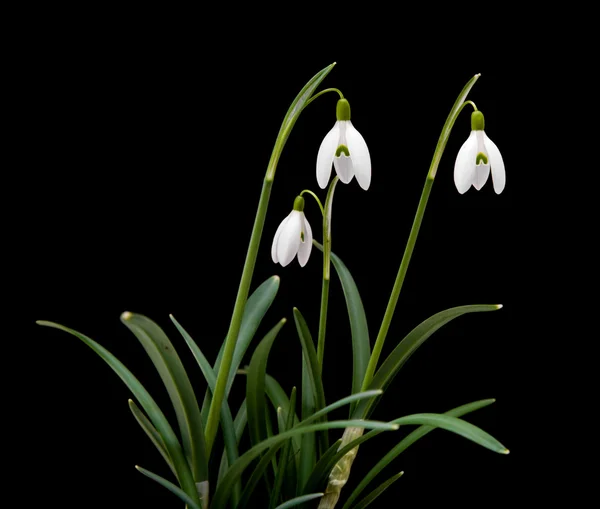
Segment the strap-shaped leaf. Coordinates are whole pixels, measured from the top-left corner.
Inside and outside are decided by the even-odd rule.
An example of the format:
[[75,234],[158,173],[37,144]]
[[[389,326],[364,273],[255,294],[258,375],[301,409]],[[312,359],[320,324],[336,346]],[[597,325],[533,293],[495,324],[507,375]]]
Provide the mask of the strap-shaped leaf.
[[[436,428],[432,426],[422,425],[409,434],[385,455],[361,480],[345,503],[342,509],[350,509],[353,503],[375,477],[392,461],[401,453],[418,440]],[[496,401],[493,399],[487,399],[474,402],[457,407],[445,413],[445,415],[456,417],[460,417],[487,406]]]
[[266,411],[265,380],[267,362],[271,347],[280,330],[286,322],[285,317],[272,329],[266,335],[257,347],[252,357],[248,370],[247,377],[246,400],[248,419],[248,425],[251,441],[254,446],[267,437]]
[[[222,404],[220,417],[227,460],[229,464],[233,464],[239,456],[236,437],[233,420],[227,399],[224,399]],[[169,315],[172,321],[185,340],[193,354],[207,382],[209,388],[212,392],[216,384],[216,376],[210,364],[194,340],[172,315]],[[241,494],[241,485],[238,483],[233,489],[233,493],[232,497],[235,505],[237,503]]]
[[425,425],[442,428],[462,436],[478,444],[495,452],[503,454],[509,454],[508,449],[492,436],[474,425],[456,417],[443,414],[423,413],[421,414],[415,414],[396,419],[390,422],[399,425],[408,425],[412,424]]
[[[247,424],[247,417],[246,400],[244,399],[238,410],[238,412],[234,420],[234,427],[236,442],[239,445],[243,432]],[[226,452],[222,454],[219,470],[217,485],[220,483],[228,468],[230,464],[227,459]],[[240,493],[241,495],[241,488]]]
[[[298,466],[297,491],[302,492],[304,485],[310,474],[316,462],[317,454],[317,443],[315,433],[308,433],[301,436],[301,445],[298,457]],[[302,375],[301,412],[301,416],[303,420],[314,414],[317,406],[314,386],[311,382],[311,371],[310,364],[304,351],[302,354]]]
[[196,482],[200,482],[208,479],[208,460],[206,456],[203,427],[196,397],[189,379],[181,361],[173,345],[164,332],[155,322],[142,315],[126,312],[121,315],[121,320],[133,333],[137,337],[149,356],[157,370],[166,388],[175,411],[181,434],[184,450],[190,462]]
[[177,496],[188,505],[190,509],[201,509],[200,505],[199,505],[193,500],[183,491],[175,485],[169,481],[141,467],[137,466],[135,468],[144,475],[148,477],[164,487],[173,493]]
[[404,474],[403,470],[393,476],[387,480],[361,500],[353,509],[364,509],[367,507],[376,499],[390,486]]
[[193,476],[178,439],[163,413],[150,395],[142,385],[128,369],[115,357],[110,352],[90,338],[74,330],[52,322],[44,321],[37,321],[38,324],[58,329],[73,335],[82,341],[101,357],[116,373],[132,392],[161,436],[177,473],[177,477],[184,492],[198,505],[200,504]]
[[136,420],[150,439],[157,449],[175,476],[177,477],[177,474],[162,438],[149,420],[137,406],[133,400],[129,399],[128,401],[130,409]]
[[288,509],[304,503],[315,499],[320,498],[325,494],[321,493],[311,493],[313,494],[303,495],[290,500],[276,507],[276,509]]
[[[265,472],[269,465],[275,458],[277,452],[284,444],[280,443],[270,448],[262,457],[248,479],[244,484],[244,489],[241,496],[239,504],[236,507],[236,509],[245,509],[250,502],[251,497],[256,487],[263,476],[265,476]],[[272,490],[268,489],[269,493],[272,493]]]
[[[325,406],[325,398],[317,355],[311,335],[305,320],[298,309],[293,309],[295,323],[302,348],[302,420],[306,419]],[[317,454],[316,449],[316,437],[312,434],[305,434],[302,438],[302,445],[300,450],[298,474],[298,491],[302,493],[304,485],[316,463]],[[323,450],[328,449],[328,439],[325,431],[319,434]]]
[[279,158],[287,140],[299,116],[303,109],[323,80],[335,66],[335,62],[320,71],[303,87],[291,104],[285,116],[280,128],[268,166],[266,180],[271,181],[273,180]]
[[[331,260],[337,273],[341,283],[346,302],[350,324],[352,341],[353,363],[352,392],[355,393],[360,392],[371,353],[368,327],[365,310],[356,284],[352,276],[347,268],[340,258],[332,252],[331,255]],[[322,251],[324,246],[313,240],[313,244]]]
[[[303,355],[307,362],[307,372],[310,390],[314,396],[317,411],[325,407],[325,395],[317,358],[317,354],[312,337],[307,324],[301,313],[297,308],[293,308],[294,318],[299,338],[301,343]],[[302,414],[304,419],[310,416]]]
[[[272,276],[263,282],[252,294],[248,299],[246,303],[238,337],[235,348],[225,394],[225,399],[227,399],[235,378],[236,372],[240,365],[249,345],[255,334],[264,316],[273,302],[279,288],[280,280],[279,276]],[[205,424],[208,416],[211,399],[212,389],[210,386],[206,392],[201,413]],[[224,349],[225,342],[223,342],[213,369],[215,374],[218,373],[220,366]]]
[[[492,311],[500,309],[502,305],[468,305],[448,309],[432,316],[413,329],[398,345],[390,354],[376,373],[368,389],[381,389],[385,390],[404,364],[417,349],[437,330],[454,319],[467,313]],[[374,400],[366,400],[359,403],[352,418],[366,418],[371,414],[374,404]]]
[[[274,484],[270,499],[270,508],[273,508],[279,499],[285,480],[291,481],[297,478],[297,474],[295,466],[295,461],[290,460],[290,456],[292,448],[292,442],[289,438],[284,444],[281,452]],[[293,386],[290,397],[290,407],[287,412],[287,416],[282,407],[277,408],[278,423],[280,423],[279,430],[279,434],[292,429],[294,422],[294,413],[291,409],[295,408],[296,400],[296,387]],[[284,490],[286,494],[293,489],[288,484]],[[295,484],[293,488],[295,492]]]

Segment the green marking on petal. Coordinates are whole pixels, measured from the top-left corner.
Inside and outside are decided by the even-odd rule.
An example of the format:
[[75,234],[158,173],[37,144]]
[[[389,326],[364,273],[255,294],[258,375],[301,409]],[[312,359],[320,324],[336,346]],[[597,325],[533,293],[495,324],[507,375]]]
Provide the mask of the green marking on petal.
[[487,155],[481,152],[479,152],[476,157],[476,165],[478,165],[482,163],[484,164],[488,164],[488,159]]
[[339,145],[334,156],[339,157],[343,152],[348,158],[350,155],[349,150],[347,146],[345,145]]
[[302,230],[301,235],[301,241],[304,242],[304,237],[305,239],[304,234],[304,233]]

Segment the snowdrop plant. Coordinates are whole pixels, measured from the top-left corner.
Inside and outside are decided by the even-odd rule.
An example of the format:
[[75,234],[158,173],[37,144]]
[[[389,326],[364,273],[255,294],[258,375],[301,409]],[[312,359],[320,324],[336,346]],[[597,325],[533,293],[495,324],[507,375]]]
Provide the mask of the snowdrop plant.
[[[125,311],[120,320],[137,338],[153,362],[173,404],[177,427],[173,426],[140,381],[114,355],[86,335],[57,323],[40,321],[41,325],[57,328],[74,335],[99,355],[129,388],[135,400],[129,400],[130,411],[170,469],[161,475],[136,467],[142,473],[173,493],[190,509],[215,509],[257,507],[266,492],[268,501],[259,507],[283,509],[299,505],[328,509],[335,507],[344,494],[343,509],[364,509],[403,474],[399,471],[375,487],[370,486],[375,477],[408,447],[437,427],[458,434],[494,452],[505,454],[509,452],[497,439],[460,417],[491,404],[491,399],[466,404],[441,414],[427,413],[402,416],[388,422],[372,419],[375,406],[407,359],[439,328],[463,314],[499,310],[501,305],[466,305],[441,311],[419,324],[398,343],[381,363],[380,358],[440,161],[454,123],[465,104],[474,106],[473,132],[457,156],[454,175],[461,194],[472,184],[478,189],[485,183],[490,167],[496,193],[504,187],[504,166],[499,151],[483,131],[483,116],[466,97],[480,75],[475,75],[462,89],[444,125],[426,179],[412,227],[375,342],[371,344],[364,308],[356,283],[346,265],[331,250],[331,226],[334,192],[339,182],[351,185],[354,175],[361,189],[368,190],[371,180],[371,161],[366,142],[350,121],[350,105],[338,88],[316,91],[335,64],[318,72],[296,96],[283,120],[266,172],[242,275],[227,334],[217,358],[209,361],[184,327],[171,315],[171,321],[197,362],[206,382],[203,398],[199,400],[174,345],[162,328],[145,316]],[[327,92],[339,93],[335,124],[321,143],[316,160],[317,183],[322,189],[329,185],[324,204],[315,193],[306,188],[295,198],[293,209],[277,228],[272,244],[272,261],[286,267],[296,256],[301,266],[308,264],[313,245],[322,253],[323,270],[320,315],[316,344],[309,326],[298,308],[293,308],[293,322],[302,353],[297,361],[303,370],[298,386],[284,387],[266,372],[270,349],[287,320],[283,317],[259,341],[254,338],[278,291],[279,276],[269,278],[249,293],[267,213],[267,209],[280,156],[299,116],[310,103]],[[347,397],[333,402],[327,400],[322,375],[325,347],[331,266],[341,283],[346,299],[352,337],[353,374]],[[352,464],[360,458],[359,446],[384,432],[394,446],[360,481],[348,486]],[[304,213],[304,195],[314,197],[322,214],[321,242],[316,241]],[[228,400],[233,383],[244,384],[246,399],[235,409]],[[346,405],[349,409],[348,419],[330,420],[329,413]],[[416,426],[408,435],[395,430]],[[332,166],[336,168],[336,176],[330,181]]]

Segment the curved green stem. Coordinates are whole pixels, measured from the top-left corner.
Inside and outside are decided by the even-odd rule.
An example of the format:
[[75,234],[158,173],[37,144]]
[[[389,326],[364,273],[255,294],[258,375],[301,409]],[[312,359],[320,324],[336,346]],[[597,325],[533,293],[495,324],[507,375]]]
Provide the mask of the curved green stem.
[[[464,107],[466,96],[481,74],[476,74],[464,87],[454,104],[445,122],[436,147],[411,229],[404,253],[390,297],[366,371],[362,386],[363,391],[367,389],[372,380],[393,316],[418,235],[436,173],[454,123]],[[467,102],[475,107],[473,101]]]
[[306,106],[310,105],[309,104],[320,96],[326,93],[331,92],[336,92],[340,95],[340,99],[344,99],[344,97],[342,93],[339,89],[335,88],[328,88],[314,95],[311,99],[307,101]]
[[216,383],[209,410],[205,431],[206,451],[209,458],[216,435],[220,418],[221,407],[225,393],[244,310],[248,295],[260,243],[273,182],[278,162],[286,142],[298,118],[316,89],[335,65],[334,63],[319,71],[303,88],[292,103],[284,118],[273,149],[267,168],[262,188],[249,245],[228,331]]
[[[209,411],[205,433],[206,439],[207,454],[210,458],[210,453],[217,429],[220,416],[221,403],[224,396],[234,351],[249,290],[266,215],[273,181],[265,178],[253,227],[249,246],[236,299],[228,333],[226,339],[221,365],[218,373],[217,380]],[[219,405],[215,406],[218,401]]]
[[474,102],[470,100],[468,100],[464,102],[460,109],[462,112],[462,110],[466,105],[470,105],[473,107],[474,111],[478,111],[478,110]]
[[320,372],[322,372],[324,353],[327,314],[330,277],[331,232],[332,202],[335,188],[339,180],[337,175],[332,181],[329,188],[325,203],[323,218],[323,274],[321,304],[317,348],[317,356]]
[[309,194],[314,198],[317,203],[318,204],[323,216],[324,216],[324,208],[320,200],[316,194],[310,190],[306,189],[300,193],[300,195],[301,197],[304,193]]

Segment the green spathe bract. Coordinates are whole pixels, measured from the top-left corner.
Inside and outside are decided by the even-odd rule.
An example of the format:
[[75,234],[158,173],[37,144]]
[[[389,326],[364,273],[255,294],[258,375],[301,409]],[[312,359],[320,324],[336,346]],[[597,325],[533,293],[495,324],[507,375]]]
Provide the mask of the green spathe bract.
[[[508,449],[490,434],[461,418],[492,403],[493,399],[482,400],[455,408],[443,414],[425,413],[403,416],[386,423],[371,418],[376,406],[409,358],[441,327],[464,315],[501,309],[497,304],[467,305],[440,311],[413,328],[401,341],[394,337],[395,344],[383,362],[379,362],[443,153],[458,115],[468,103],[476,110],[471,115],[472,130],[484,129],[484,116],[467,97],[480,75],[473,76],[460,92],[444,124],[427,175],[408,240],[374,344],[370,340],[367,319],[358,286],[349,269],[332,250],[332,220],[333,196],[340,177],[332,178],[323,206],[317,194],[305,189],[295,197],[293,210],[304,213],[304,192],[314,197],[322,214],[322,243],[312,241],[323,253],[323,275],[316,345],[311,329],[314,325],[307,310],[308,322],[296,306],[290,310],[301,347],[283,326],[289,317],[283,318],[268,331],[260,327],[279,290],[280,279],[277,275],[266,280],[249,295],[274,178],[282,151],[301,113],[310,104],[331,91],[339,95],[335,115],[339,122],[350,121],[350,105],[337,87],[316,91],[335,64],[331,64],[317,73],[296,96],[283,119],[266,171],[242,274],[228,330],[216,360],[208,360],[203,352],[207,339],[189,326],[197,341],[173,316],[169,317],[192,354],[206,383],[204,398],[201,406],[174,344],[157,324],[145,316],[124,312],[120,320],[134,334],[150,358],[167,390],[179,432],[178,436],[154,400],[138,380],[113,354],[85,335],[56,323],[42,321],[38,324],[57,328],[77,337],[101,357],[125,383],[138,403],[129,399],[129,407],[135,419],[163,459],[175,482],[136,465],[137,470],[175,495],[190,509],[244,509],[264,504],[260,497],[269,496],[268,509],[285,509],[297,506],[333,509],[337,504],[344,486],[351,490],[342,509],[364,509],[372,504],[402,476],[403,472],[391,471],[373,489],[368,486],[402,452],[436,428],[452,432],[494,452],[507,455]],[[346,346],[352,349],[352,379],[345,397],[328,404],[322,374],[324,369],[335,369],[335,356],[324,358],[330,281],[330,260],[340,282],[345,299],[351,335]],[[295,360],[285,357],[286,367],[301,368],[301,384],[283,385],[267,372],[281,341],[288,341],[301,355]],[[360,479],[349,478],[353,462],[360,459],[359,447],[369,447],[371,439],[381,435],[396,444]],[[235,407],[229,397],[236,376],[245,384],[244,400]],[[349,418],[344,420],[328,420],[330,413],[343,407]],[[341,143],[334,152],[337,157],[351,155],[347,146]],[[419,426],[406,435],[386,434],[408,426]],[[477,154],[476,163],[488,164],[487,154]],[[335,334],[339,322],[332,321],[329,326]],[[258,331],[262,339],[249,347]],[[411,384],[411,390],[418,390],[419,385]]]

